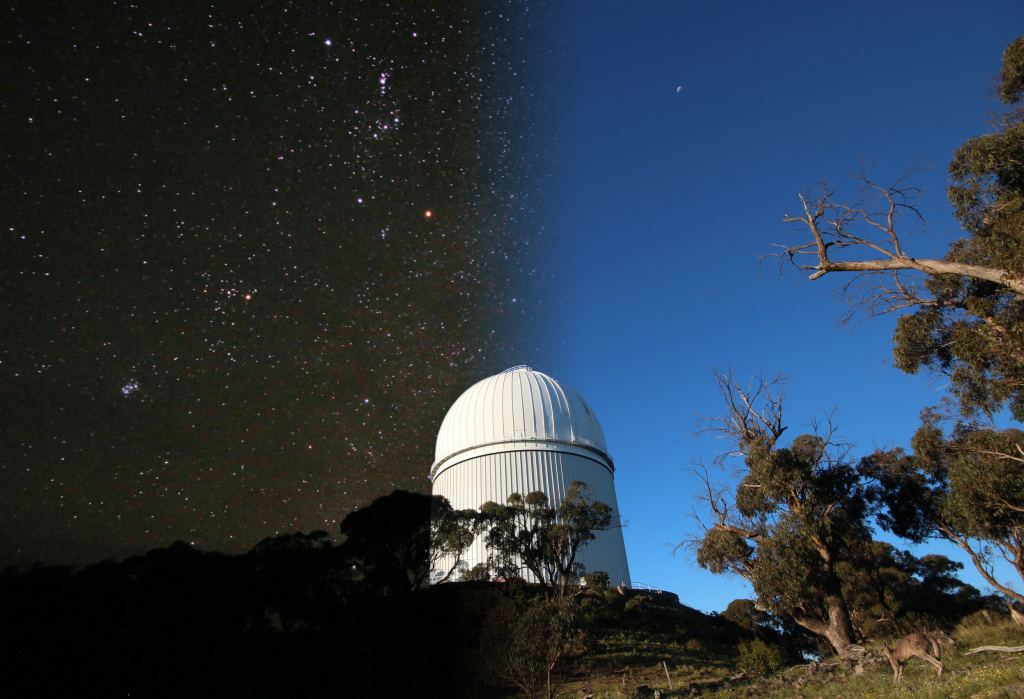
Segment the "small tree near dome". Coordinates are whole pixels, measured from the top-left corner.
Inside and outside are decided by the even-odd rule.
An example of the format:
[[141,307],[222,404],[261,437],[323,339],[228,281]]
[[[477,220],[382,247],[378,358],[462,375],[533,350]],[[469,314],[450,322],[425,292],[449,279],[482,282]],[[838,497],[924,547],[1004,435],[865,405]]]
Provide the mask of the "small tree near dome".
[[431,574],[431,584],[438,584],[449,581],[459,568],[462,557],[472,544],[476,535],[478,513],[473,510],[455,510],[444,496],[434,495],[431,502],[430,543],[429,563]]
[[489,566],[497,576],[506,579],[522,578],[525,572],[531,573],[536,580],[560,597],[568,596],[576,589],[585,567],[576,559],[580,548],[595,539],[597,532],[607,530],[613,526],[612,509],[607,503],[589,499],[585,483],[576,481],[571,484],[557,507],[551,506],[546,495],[539,491],[530,492],[526,497],[514,492],[503,506],[489,501],[481,507],[481,524],[490,554]]

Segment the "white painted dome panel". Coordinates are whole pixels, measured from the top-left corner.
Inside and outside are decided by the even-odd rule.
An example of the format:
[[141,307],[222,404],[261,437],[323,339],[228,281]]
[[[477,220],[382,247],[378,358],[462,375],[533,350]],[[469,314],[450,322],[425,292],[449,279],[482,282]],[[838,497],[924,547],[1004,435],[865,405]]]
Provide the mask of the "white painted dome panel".
[[603,431],[591,408],[575,390],[540,372],[524,367],[516,367],[482,380],[465,391],[454,403],[443,420],[436,442],[435,465],[454,454],[482,445],[522,441],[551,441],[585,446],[599,451],[607,457],[607,448]]

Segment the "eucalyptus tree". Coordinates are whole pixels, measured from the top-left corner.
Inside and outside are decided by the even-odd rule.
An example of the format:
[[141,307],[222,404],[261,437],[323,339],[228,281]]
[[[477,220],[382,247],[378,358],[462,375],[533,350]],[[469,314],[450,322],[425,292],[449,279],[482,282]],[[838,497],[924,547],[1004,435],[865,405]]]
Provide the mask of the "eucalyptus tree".
[[489,502],[480,507],[481,524],[490,554],[489,565],[494,573],[506,579],[521,578],[527,570],[539,582],[562,597],[570,594],[584,573],[584,566],[576,559],[580,548],[595,539],[598,532],[610,529],[613,525],[612,508],[607,504],[590,498],[586,484],[575,480],[566,490],[557,506],[551,505],[546,495],[538,490],[524,496],[518,493],[511,494],[504,505]]
[[479,518],[479,513],[474,510],[455,510],[444,496],[435,495],[431,497],[429,567],[432,584],[437,584],[449,581],[459,568],[463,561],[462,557],[472,544],[476,536]]
[[777,382],[764,380],[750,388],[742,387],[731,374],[715,373],[728,410],[723,418],[709,421],[710,428],[722,432],[734,442],[736,455],[742,458],[742,477],[732,494],[713,487],[705,469],[702,476],[706,489],[704,499],[711,514],[702,536],[693,542],[698,564],[714,573],[734,573],[751,581],[760,609],[791,618],[796,624],[824,639],[842,657],[857,639],[838,566],[844,561],[857,560],[864,545],[871,540],[866,520],[867,503],[859,475],[847,459],[846,450],[832,439],[832,430],[798,436],[787,447],[779,444],[784,431],[782,397]]
[[800,197],[800,212],[782,219],[801,228],[801,240],[780,245],[782,258],[809,272],[811,281],[836,272],[852,274],[844,288],[857,309],[873,314],[900,312],[893,336],[893,355],[897,368],[912,374],[926,368],[947,375],[953,395],[964,415],[992,414],[1007,406],[1016,420],[1024,422],[1024,104],[1024,36],[1013,41],[1004,52],[998,94],[1005,107],[992,132],[971,138],[957,149],[949,166],[948,199],[965,235],[951,244],[943,257],[927,258],[914,253],[906,243],[906,223],[921,216],[914,205],[915,188],[900,183],[886,188],[863,177],[861,197],[855,201],[841,201],[832,189]]
[[900,449],[877,452],[862,460],[859,470],[873,481],[868,497],[879,506],[879,521],[885,528],[902,537],[919,542],[930,539],[944,539],[960,547],[968,556],[977,570],[991,586],[1011,598],[1024,603],[1024,592],[997,577],[993,564],[996,559],[1006,560],[1024,581],[1024,432],[1016,429],[996,430],[961,424],[946,436],[935,413],[925,411],[922,425],[913,436],[910,453]]

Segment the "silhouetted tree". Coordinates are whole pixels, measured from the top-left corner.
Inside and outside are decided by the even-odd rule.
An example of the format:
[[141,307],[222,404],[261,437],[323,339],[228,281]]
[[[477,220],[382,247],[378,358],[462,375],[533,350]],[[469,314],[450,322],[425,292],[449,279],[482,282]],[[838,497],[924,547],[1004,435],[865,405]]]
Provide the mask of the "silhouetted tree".
[[482,638],[482,645],[487,666],[505,680],[513,683],[532,699],[543,696],[554,699],[572,666],[587,650],[587,639],[576,620],[576,606],[570,599],[558,597],[536,597],[531,599],[503,599],[492,611],[488,617]]
[[430,579],[429,552],[433,501],[430,496],[397,490],[350,514],[340,523],[340,531],[346,537],[341,546],[342,552],[357,576],[362,582],[384,594],[391,592],[406,592],[424,587]]
[[545,494],[539,491],[530,492],[525,498],[514,492],[503,506],[489,501],[481,507],[481,523],[491,555],[491,567],[500,577],[519,578],[524,570],[531,572],[536,580],[561,596],[567,596],[580,579],[585,567],[577,560],[579,549],[594,539],[597,532],[607,530],[612,526],[612,509],[608,504],[589,499],[585,483],[577,481],[570,484],[557,507],[551,506]]

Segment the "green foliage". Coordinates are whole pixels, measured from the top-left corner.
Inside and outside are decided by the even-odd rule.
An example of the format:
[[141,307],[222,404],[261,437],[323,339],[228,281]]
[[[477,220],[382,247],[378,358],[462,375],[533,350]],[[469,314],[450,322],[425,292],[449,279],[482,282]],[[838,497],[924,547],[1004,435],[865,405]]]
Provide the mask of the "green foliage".
[[1024,456],[1018,449],[1024,445],[1024,433],[1016,428],[1002,431],[978,430],[964,433],[956,439],[948,470],[949,490],[943,506],[944,516],[967,535],[990,541],[1003,541],[1024,534],[1024,467],[1012,457]]
[[783,659],[781,650],[776,646],[770,645],[759,639],[751,641],[744,641],[739,644],[739,656],[737,664],[741,669],[767,675],[775,672],[782,667]]
[[722,617],[727,619],[741,628],[749,631],[753,631],[764,623],[767,619],[768,615],[764,612],[757,609],[755,601],[748,599],[736,599],[731,602],[721,614]]
[[872,481],[868,496],[879,506],[879,524],[899,536],[918,541],[941,537],[961,547],[972,559],[975,566],[992,586],[1024,602],[1024,596],[997,581],[992,574],[986,546],[1014,563],[1018,573],[1024,580],[1024,467],[1024,432],[1014,429],[1002,430],[980,429],[960,424],[949,437],[944,435],[935,416],[926,411],[921,426],[912,440],[913,452],[909,454],[899,449],[875,453],[861,461],[860,472]]
[[[930,276],[924,284],[931,297],[898,321],[894,336],[894,356],[897,367],[912,374],[924,366],[948,375],[952,389],[965,415],[990,414],[1007,405],[1016,420],[1024,420],[1024,298],[1001,284],[957,275]],[[999,93],[1002,100],[1013,108],[1003,116],[998,131],[970,139],[957,149],[949,168],[951,182],[947,192],[955,214],[968,236],[954,243],[946,254],[946,260],[1003,271],[1007,279],[1024,280],[1024,110],[1018,105],[1024,92],[1024,36],[1011,43],[1004,53]]]
[[468,582],[475,581],[489,581],[491,576],[489,566],[485,563],[479,563],[474,566],[469,568],[462,573],[459,580]]
[[[780,632],[790,639],[790,651],[795,657],[808,648],[796,625],[823,640],[841,654],[853,641],[912,630],[917,625],[950,627],[961,616],[979,608],[984,601],[979,592],[955,578],[960,566],[941,556],[917,557],[871,538],[868,505],[886,501],[881,513],[890,527],[900,517],[899,535],[909,535],[918,530],[929,531],[928,516],[947,507],[935,482],[956,472],[957,466],[944,463],[922,470],[902,452],[879,454],[855,467],[844,458],[846,453],[818,435],[798,435],[787,447],[775,444],[785,428],[781,423],[781,403],[767,392],[764,383],[749,394],[726,377],[718,376],[731,407],[727,425],[743,436],[739,443],[746,469],[731,501],[707,484],[708,500],[716,519],[696,545],[697,564],[715,573],[735,573],[751,581],[757,600],[734,602],[726,612],[736,624],[765,638]],[[945,455],[942,431],[929,421],[913,442],[923,455]],[[1001,479],[1010,484],[1024,480],[998,470],[992,478],[974,477],[972,488],[982,488]],[[882,487],[883,479],[894,473],[909,485],[900,492]],[[1009,442],[988,442],[986,448],[1009,448]],[[984,450],[976,444],[971,459]],[[747,416],[758,414],[756,425]]]
[[749,563],[753,560],[754,548],[737,532],[721,528],[713,528],[708,530],[700,543],[697,553],[697,561],[700,566],[716,574],[730,572],[742,575],[747,574]]
[[585,571],[583,565],[576,560],[579,549],[596,537],[596,533],[613,527],[611,506],[588,498],[586,485],[576,480],[569,486],[557,508],[549,505],[547,496],[537,490],[524,497],[514,492],[503,506],[489,501],[481,507],[479,527],[484,530],[490,557],[489,565],[497,575],[506,579],[520,579],[525,568],[542,584],[564,596],[576,586]]
[[844,595],[850,604],[852,620],[859,636],[866,638],[881,638],[900,635],[924,628],[939,628],[950,629],[963,617],[981,608],[987,601],[977,589],[961,581],[955,574],[964,566],[941,555],[928,555],[918,558],[905,551],[901,551],[884,542],[872,541],[855,562],[843,562],[838,568]]
[[645,600],[641,597],[634,597],[627,600],[625,604],[624,609],[627,614],[639,614],[645,607]]
[[1004,103],[1011,104],[1019,102],[1024,95],[1024,35],[1014,40],[1006,49],[1003,56],[1003,65],[1000,77],[999,96]]
[[473,510],[454,510],[446,498],[434,495],[431,504],[430,539],[430,570],[434,583],[446,582],[458,570],[462,555],[469,549],[475,538],[479,514]]
[[600,591],[609,588],[610,579],[608,573],[601,571],[597,571],[582,576],[583,582],[588,590]]
[[[828,617],[828,606],[840,587],[840,581],[834,566],[825,560],[798,516],[784,512],[766,538],[758,546],[756,564],[752,566],[750,579],[759,598],[768,608],[777,613],[810,617],[825,622]],[[840,552],[849,548],[850,541],[831,541],[826,543],[833,561],[840,558]]]
[[[784,427],[777,423],[771,432],[742,422],[737,441],[744,458],[745,472],[732,498],[733,506],[717,495],[710,499],[717,519],[697,544],[697,564],[715,573],[735,573],[751,581],[760,607],[790,618],[816,635],[824,637],[838,653],[855,640],[836,564],[856,557],[858,548],[871,539],[866,523],[866,502],[858,474],[819,435],[798,435],[789,446],[779,447],[776,442]],[[764,392],[764,386],[756,393],[768,402],[763,410],[726,377],[718,376],[725,395],[734,397],[730,405],[734,425],[752,412],[778,410],[781,416],[781,403]]]

